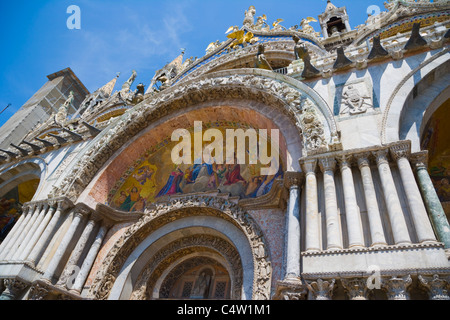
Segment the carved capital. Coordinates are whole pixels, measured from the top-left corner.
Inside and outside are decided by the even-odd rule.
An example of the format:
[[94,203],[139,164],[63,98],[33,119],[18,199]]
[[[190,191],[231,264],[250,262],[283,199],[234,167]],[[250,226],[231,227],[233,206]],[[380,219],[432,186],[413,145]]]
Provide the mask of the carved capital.
[[3,296],[7,297],[12,300],[18,299],[20,295],[28,286],[28,284],[23,282],[23,281],[16,279],[4,279],[4,284],[6,288],[2,295]]
[[305,173],[306,175],[310,174],[314,174],[316,170],[317,164],[317,160],[315,159],[303,159],[299,161],[302,169]]
[[38,282],[36,283],[34,283],[30,289],[28,300],[43,300],[47,295],[50,291],[46,286]]
[[301,172],[285,172],[284,177],[284,186],[288,189],[293,188],[291,187],[296,187],[298,188],[301,184],[303,180],[304,176]]
[[342,284],[350,299],[351,300],[367,300],[368,296],[367,279],[363,278],[358,278],[346,279],[344,278],[340,280]]
[[353,155],[341,155],[336,158],[336,159],[339,164],[340,169],[342,170],[346,168],[351,168],[354,159]]
[[360,154],[355,155],[356,161],[357,159],[358,166],[360,169],[364,167],[370,167],[370,159],[372,154],[369,152],[365,152]]
[[390,147],[390,153],[393,159],[397,161],[402,158],[404,158],[408,159],[408,158],[410,154],[410,143],[402,143]]
[[388,298],[390,300],[409,300],[410,296],[407,288],[411,285],[412,281],[411,276],[407,275],[408,276],[399,277],[395,276],[390,278],[382,278],[381,285],[383,289],[387,292]]
[[276,292],[273,297],[274,300],[306,300],[307,291],[305,286],[300,279],[285,279],[277,282]]
[[430,300],[450,300],[449,292],[450,288],[450,276],[444,276],[442,277],[436,274],[432,276],[424,276],[420,275],[418,276],[419,282],[422,286],[426,288],[429,293]]
[[388,153],[388,149],[383,149],[381,150],[373,151],[372,154],[375,158],[377,165],[385,164],[389,164]]
[[421,151],[416,153],[412,153],[410,156],[410,160],[413,167],[413,168],[417,170],[422,168],[425,169],[428,167],[428,151],[424,150],[426,151]]
[[336,168],[336,160],[333,158],[320,158],[318,162],[319,162],[319,166],[322,172],[330,171],[334,172]]
[[316,301],[317,300],[330,300],[332,299],[333,291],[335,283],[335,279],[331,279],[330,281],[327,280],[317,279],[317,281],[306,281],[306,285],[308,289],[313,295]]

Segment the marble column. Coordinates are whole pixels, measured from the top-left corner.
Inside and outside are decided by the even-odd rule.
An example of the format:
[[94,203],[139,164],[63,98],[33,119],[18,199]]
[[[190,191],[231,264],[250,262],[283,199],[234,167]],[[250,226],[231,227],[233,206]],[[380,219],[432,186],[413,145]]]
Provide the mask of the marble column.
[[300,172],[286,172],[284,178],[284,183],[289,191],[289,200],[287,209],[286,226],[287,233],[286,254],[286,274],[285,278],[300,278],[300,236],[301,232],[300,223],[300,217],[299,192],[302,176]]
[[95,239],[91,246],[78,274],[72,287],[72,289],[79,293],[81,293],[84,284],[87,278],[96,258],[105,237],[110,226],[104,222],[101,223]]
[[413,220],[419,243],[436,242],[436,238],[425,207],[424,203],[408,158],[410,146],[406,144],[402,144],[391,147],[391,155],[397,162],[406,196],[408,201],[410,212]]
[[351,166],[351,156],[343,155],[338,158],[342,179],[343,189],[344,193],[345,213],[346,220],[347,224],[348,239],[349,243],[349,248],[360,247],[364,247],[364,239],[361,220],[359,209],[357,203],[356,195]]
[[410,300],[410,295],[408,289],[412,282],[411,275],[400,277],[393,277],[385,279],[382,279],[381,286],[387,293],[388,300]]
[[419,282],[422,286],[426,288],[429,294],[430,300],[450,300],[449,292],[450,288],[450,276],[439,276],[437,273],[432,276],[424,276],[420,275],[418,276]]
[[43,276],[43,280],[51,282],[54,275],[60,263],[63,256],[73,239],[73,237],[78,227],[79,226],[84,215],[88,215],[86,214],[90,213],[86,210],[78,208],[75,208],[73,212],[73,219],[68,230],[66,232],[58,247],[51,260]]
[[411,242],[406,222],[395,185],[387,156],[389,150],[379,150],[372,153],[375,156],[382,185],[383,192],[388,213],[395,244],[410,244]]
[[20,233],[17,238],[12,245],[8,253],[5,258],[5,260],[11,260],[15,254],[16,254],[28,233],[33,224],[40,212],[41,205],[39,202],[35,207],[34,211],[30,213],[28,218],[24,221],[23,228],[21,228]]
[[27,256],[31,253],[32,249],[35,247],[36,243],[51,219],[55,210],[54,206],[49,206],[49,208],[46,212],[37,229],[33,232],[33,236],[27,244],[23,252],[19,255],[19,260],[26,260]]
[[367,279],[363,278],[352,278],[350,279],[342,278],[341,281],[342,284],[349,297],[350,300],[368,300],[368,295],[369,291],[367,285]]
[[26,251],[31,240],[34,236],[41,223],[44,219],[46,215],[48,208],[48,203],[42,203],[41,205],[41,209],[38,215],[34,221],[30,222],[31,226],[28,231],[26,236],[15,253],[12,258],[12,260],[16,260],[21,261],[23,253]]
[[319,161],[319,165],[321,170],[323,174],[324,184],[326,219],[327,243],[327,250],[338,250],[343,248],[343,243],[341,233],[340,225],[337,202],[336,189],[335,181],[334,172],[336,168],[336,160],[333,158],[321,158]]
[[439,241],[443,242],[446,249],[450,249],[450,226],[446,216],[427,169],[427,152],[420,152],[411,155],[411,160],[416,171],[417,176],[420,189],[422,193],[424,201],[436,233],[438,237]]
[[80,237],[75,247],[72,252],[66,265],[57,283],[58,287],[59,286],[65,287],[68,279],[76,266],[77,266],[81,256],[84,250],[87,245],[91,235],[94,231],[96,225],[96,221],[91,217],[86,224]]
[[371,171],[369,157],[371,153],[365,153],[363,154],[359,154],[355,157],[357,157],[358,166],[360,170],[361,174],[368,217],[370,229],[371,239],[371,246],[386,246],[387,244],[384,233],[381,216],[379,209],[375,188]]
[[6,255],[17,237],[18,237],[23,226],[24,222],[27,218],[29,214],[34,208],[31,206],[26,206],[23,210],[23,211],[19,219],[16,223],[0,246],[0,261],[3,260]]
[[37,259],[43,248],[47,246],[51,239],[51,237],[56,231],[56,227],[61,218],[62,214],[67,210],[70,205],[68,201],[64,199],[65,200],[57,200],[50,205],[57,207],[55,213],[48,224],[34,247],[31,252],[25,260],[26,260],[34,266],[35,266]]
[[335,284],[335,279],[331,279],[330,281],[321,279],[317,279],[317,281],[310,281],[306,280],[306,285],[308,289],[313,296],[315,300],[332,300],[334,286]]
[[301,164],[302,165],[302,169],[305,173],[306,203],[306,214],[305,243],[306,251],[321,251],[320,236],[319,214],[318,209],[318,204],[317,181],[316,174],[315,172],[317,163],[316,159],[310,159],[306,160],[303,160]]

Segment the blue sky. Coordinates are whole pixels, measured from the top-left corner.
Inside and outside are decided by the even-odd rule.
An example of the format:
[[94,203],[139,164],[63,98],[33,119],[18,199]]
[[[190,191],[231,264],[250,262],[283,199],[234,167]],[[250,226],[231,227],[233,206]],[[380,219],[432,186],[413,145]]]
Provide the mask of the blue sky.
[[[38,90],[47,82],[46,76],[69,66],[92,93],[121,72],[117,87],[127,80],[134,68],[138,75],[134,85],[142,82],[147,86],[156,71],[180,54],[182,48],[186,49],[185,57],[202,57],[208,44],[216,40],[226,40],[225,31],[232,25],[242,26],[245,11],[251,5],[256,6],[256,17],[266,13],[269,24],[281,17],[285,21],[280,24],[287,28],[299,24],[302,18],[310,16],[316,18],[326,7],[326,0],[173,0],[108,0],[18,0],[10,1],[0,0],[0,38],[3,45],[0,54],[0,112],[11,102],[11,106],[0,114],[0,126]],[[374,4],[384,11],[383,0],[332,0],[337,7],[346,6],[350,17],[350,23],[353,28],[366,21],[368,8]],[[81,30],[71,30],[66,27],[66,22],[70,15],[66,12],[69,5],[78,5],[81,10]],[[310,23],[316,30],[320,31],[319,23]]]

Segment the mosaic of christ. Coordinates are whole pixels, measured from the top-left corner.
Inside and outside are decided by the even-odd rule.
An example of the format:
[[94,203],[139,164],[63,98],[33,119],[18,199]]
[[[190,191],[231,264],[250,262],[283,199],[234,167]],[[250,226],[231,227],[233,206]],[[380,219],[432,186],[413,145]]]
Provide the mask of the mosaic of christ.
[[[148,204],[155,202],[161,199],[172,195],[214,191],[244,198],[256,198],[268,193],[277,178],[282,178],[283,171],[281,162],[277,172],[272,175],[261,175],[261,167],[268,167],[260,163],[254,164],[240,164],[236,163],[232,164],[203,163],[199,164],[174,164],[171,157],[171,151],[178,142],[172,142],[169,138],[147,151],[144,156],[135,163],[133,167],[128,170],[116,184],[109,194],[107,203],[118,210],[130,212],[142,212]],[[266,151],[270,156],[270,142],[268,142]],[[226,127],[217,128],[224,133]]]

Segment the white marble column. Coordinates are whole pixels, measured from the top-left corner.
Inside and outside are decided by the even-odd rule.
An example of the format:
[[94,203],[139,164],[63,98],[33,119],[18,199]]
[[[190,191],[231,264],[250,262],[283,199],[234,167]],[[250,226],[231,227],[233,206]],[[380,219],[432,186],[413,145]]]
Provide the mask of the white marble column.
[[73,219],[71,223],[69,228],[65,234],[59,245],[48,266],[43,276],[43,279],[51,282],[54,275],[60,263],[63,256],[73,239],[73,237],[84,215],[87,215],[89,212],[83,209],[75,208],[73,212]]
[[386,246],[387,244],[383,228],[381,216],[378,205],[375,188],[371,171],[369,157],[371,153],[365,153],[363,154],[358,154],[357,156],[358,164],[361,174],[364,192],[371,237],[371,246]]
[[87,278],[96,258],[104,239],[109,228],[109,225],[105,224],[106,223],[101,223],[101,224],[95,239],[85,259],[77,276],[73,285],[72,289],[79,293],[81,293],[84,284]]
[[306,251],[321,251],[320,238],[320,230],[319,219],[318,204],[317,181],[315,170],[316,170],[317,160],[315,159],[302,160],[302,169],[305,173],[306,202],[306,214],[305,243]]
[[387,156],[388,150],[373,151],[373,154],[375,156],[382,185],[383,192],[389,217],[395,244],[410,244],[411,242],[406,222],[395,185]]
[[348,238],[349,244],[349,248],[360,247],[364,247],[364,239],[361,220],[359,209],[357,203],[356,195],[351,166],[351,156],[343,155],[338,158],[342,179],[343,189],[344,193],[345,213],[347,225]]
[[26,259],[29,262],[34,266],[39,255],[43,248],[47,246],[52,236],[56,231],[56,227],[61,218],[61,215],[67,210],[70,205],[67,199],[58,200],[51,205],[57,206],[55,214],[52,217],[50,221],[43,232],[38,241]]
[[287,238],[286,251],[286,274],[285,278],[300,278],[300,236],[301,232],[300,223],[300,217],[299,192],[302,176],[300,172],[286,172],[284,178],[284,182],[289,191],[289,198],[286,221]]
[[12,260],[16,260],[20,261],[23,259],[21,258],[31,240],[34,236],[41,223],[44,219],[48,209],[49,208],[48,203],[43,203],[42,202],[40,211],[38,215],[34,221],[30,222],[31,225],[24,239],[20,244],[19,248],[18,248],[12,258]]
[[40,203],[36,203],[35,207],[33,212],[30,212],[29,217],[24,221],[23,228],[21,228],[20,232],[11,247],[5,258],[5,260],[11,260],[13,257],[17,252],[24,240],[33,224],[40,212],[41,205]]
[[327,243],[327,250],[338,250],[343,248],[343,244],[340,225],[337,202],[336,189],[335,181],[334,172],[336,168],[336,160],[333,158],[321,158],[319,161],[319,165],[323,174],[324,184],[326,219]]
[[47,206],[48,209],[45,211],[44,216],[41,220],[38,227],[32,233],[32,237],[21,254],[20,253],[19,260],[22,260],[20,261],[26,260],[27,255],[28,256],[46,227],[52,217],[54,212],[55,212],[55,208],[51,206]]
[[408,158],[410,146],[406,144],[402,144],[391,147],[391,156],[397,161],[397,165],[399,169],[403,185],[408,202],[411,215],[414,222],[414,227],[416,231],[419,243],[436,242],[436,238],[429,218],[418,186],[416,182],[415,177]]
[[74,266],[77,266],[81,256],[89,240],[89,239],[95,228],[96,222],[94,219],[90,218],[85,226],[83,231],[75,247],[72,252],[66,265],[57,283],[58,287],[59,286],[65,287],[68,279],[71,274],[73,270]]
[[22,214],[21,214],[19,219],[16,223],[0,246],[0,261],[3,260],[6,255],[17,237],[19,235],[24,223],[29,214],[34,208],[34,207],[27,205],[23,210]]

